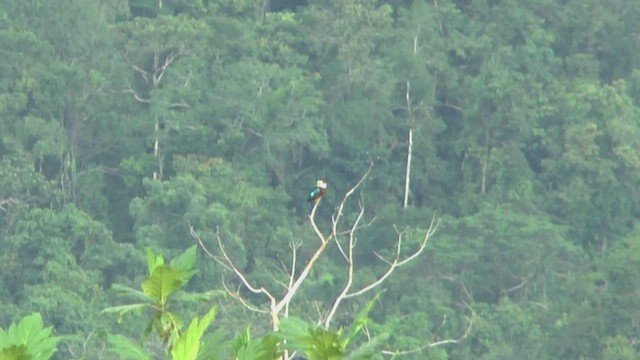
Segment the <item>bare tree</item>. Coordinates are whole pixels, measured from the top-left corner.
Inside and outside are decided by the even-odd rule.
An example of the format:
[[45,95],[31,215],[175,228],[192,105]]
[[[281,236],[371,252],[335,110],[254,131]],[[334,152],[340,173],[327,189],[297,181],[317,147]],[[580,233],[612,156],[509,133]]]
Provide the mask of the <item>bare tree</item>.
[[[397,235],[394,252],[391,258],[386,258],[375,251],[374,255],[386,264],[386,269],[378,279],[354,290],[354,282],[356,274],[356,264],[354,253],[357,243],[357,235],[360,230],[373,222],[375,218],[368,221],[364,220],[365,209],[363,197],[358,200],[358,211],[352,224],[343,226],[345,206],[352,196],[367,178],[372,169],[372,162],[369,167],[357,183],[346,192],[331,218],[331,226],[327,233],[323,233],[317,225],[315,216],[319,201],[314,204],[308,219],[310,225],[319,241],[318,246],[300,272],[296,274],[296,265],[299,260],[297,252],[301,244],[294,241],[289,245],[292,252],[291,262],[289,266],[282,264],[286,271],[287,277],[286,281],[281,281],[285,288],[284,295],[278,297],[264,287],[252,283],[248,278],[239,268],[226,250],[219,231],[215,233],[220,255],[214,255],[207,247],[194,228],[190,226],[190,233],[209,257],[221,264],[235,275],[247,290],[255,294],[264,296],[268,302],[268,307],[256,307],[243,298],[239,291],[232,291],[225,283],[224,286],[228,293],[250,310],[270,315],[272,330],[278,330],[281,317],[287,317],[292,300],[319,259],[330,244],[335,244],[343,258],[347,274],[346,282],[326,311],[320,309],[321,317],[319,322],[324,328],[328,329],[334,319],[338,309],[345,300],[358,297],[379,287],[395,270],[417,258],[425,249],[431,236],[435,233],[439,221],[433,218],[419,243],[418,247],[408,254],[404,255],[404,237],[406,230],[401,230],[394,226]],[[466,337],[471,327],[471,321],[463,336],[457,339],[443,340],[434,343],[430,342],[425,347],[457,342]],[[412,350],[405,353],[410,353],[421,350]]]

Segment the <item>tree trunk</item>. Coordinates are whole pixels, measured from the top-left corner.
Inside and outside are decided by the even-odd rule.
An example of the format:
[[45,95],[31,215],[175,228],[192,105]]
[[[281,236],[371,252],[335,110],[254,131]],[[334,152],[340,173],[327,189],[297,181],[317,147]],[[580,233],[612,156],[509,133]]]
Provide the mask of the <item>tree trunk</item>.
[[412,136],[412,129],[410,129],[409,132],[408,148],[407,159],[406,171],[405,182],[405,188],[404,195],[403,208],[407,209],[408,202],[410,182],[411,158],[412,160],[412,147],[413,143]]
[[159,121],[156,117],[156,120],[154,124],[154,147],[153,154],[156,159],[157,159],[158,163],[158,171],[154,171],[153,174],[153,179],[155,180],[159,179],[159,170],[160,172],[162,167],[161,164],[161,160],[159,154],[159,141],[158,137],[159,125]]
[[490,150],[490,131],[487,129],[485,133],[485,147],[486,151],[482,160],[481,171],[481,176],[480,192],[483,196],[486,191],[486,182],[488,166],[491,148]]

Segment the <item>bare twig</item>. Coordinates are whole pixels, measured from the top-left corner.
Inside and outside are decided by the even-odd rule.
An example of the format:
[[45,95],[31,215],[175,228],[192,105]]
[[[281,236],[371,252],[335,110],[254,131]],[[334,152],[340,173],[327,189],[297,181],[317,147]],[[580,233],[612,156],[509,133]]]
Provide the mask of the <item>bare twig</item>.
[[263,287],[257,288],[252,285],[247,279],[242,272],[238,269],[230,258],[225,249],[222,243],[219,233],[219,228],[216,232],[216,237],[218,242],[219,248],[226,262],[231,268],[232,270],[245,286],[248,289],[252,292],[258,294],[263,294],[267,297],[273,302],[275,302],[275,298]]
[[322,199],[320,197],[314,204],[311,212],[309,216],[309,219],[313,229],[315,233],[318,237],[320,239],[321,243],[327,242],[327,240],[317,226],[315,222],[315,215],[318,205]]
[[[365,208],[364,207],[362,199],[359,204],[360,210],[349,232],[349,242],[347,262],[348,264],[348,276],[347,281],[342,291],[335,300],[333,305],[324,323],[325,328],[328,328],[340,304],[346,297],[353,283],[354,263],[354,250],[356,242],[356,231],[364,213]],[[337,239],[335,243],[338,243]]]
[[429,227],[420,246],[414,253],[403,259],[400,258],[404,231],[401,231],[394,225],[398,237],[394,259],[390,261],[374,252],[375,255],[388,265],[388,269],[380,278],[366,286],[356,291],[351,292],[351,288],[353,283],[354,269],[355,266],[353,253],[357,240],[355,235],[364,212],[364,207],[361,200],[360,205],[360,211],[354,223],[348,232],[348,252],[346,255],[340,246],[340,249],[348,264],[348,276],[347,281],[341,292],[336,298],[330,311],[324,322],[324,327],[328,328],[336,312],[338,307],[343,300],[361,295],[377,287],[383,282],[399,267],[411,261],[424,251],[428,241],[437,228],[438,223],[433,217]]
[[190,234],[198,243],[203,250],[207,255],[209,257],[224,267],[228,270],[232,270],[225,262],[218,257],[212,254],[211,252],[203,242],[200,237],[191,225],[190,226],[189,224]]
[[[291,269],[289,275],[288,292],[292,289],[295,279],[295,270],[297,262],[297,250],[300,246],[300,244],[296,243],[292,240],[290,244],[290,247],[292,251],[292,258]],[[287,303],[284,310],[285,316],[288,316],[289,312],[289,303]]]
[[189,108],[190,106],[189,104],[183,101],[178,101],[180,102],[175,102],[170,105],[169,104],[169,108],[173,109],[180,108]]
[[343,215],[343,209],[345,204],[348,199],[355,191],[365,180],[371,172],[373,167],[373,161],[369,160],[369,166],[367,170],[357,183],[345,194],[336,212],[332,217],[332,234],[334,238],[337,236],[338,232],[337,228],[340,221]]
[[[460,304],[470,312],[470,316],[465,316],[465,319],[469,322],[463,333],[460,337],[440,340],[436,341],[432,341],[416,348],[408,350],[395,351],[383,350],[382,354],[386,355],[397,356],[407,355],[411,354],[418,353],[428,348],[434,347],[442,345],[459,343],[468,337],[472,328],[475,315],[475,312],[468,302],[473,303],[473,300],[470,293],[462,281],[461,281],[455,276],[441,276],[445,279],[450,281],[459,283],[465,295],[466,299],[462,300]],[[434,338],[446,322],[447,318],[445,314],[442,322],[438,327],[434,333]]]
[[244,307],[251,311],[264,314],[268,313],[268,311],[261,309],[258,308],[250,304],[240,295],[239,290],[233,291],[230,290],[223,278],[222,283],[224,288],[229,295],[240,302]]
[[[470,317],[464,317],[468,320],[468,325],[465,330],[463,334],[459,337],[454,339],[447,339],[431,342],[423,345],[414,349],[397,351],[383,350],[382,354],[386,355],[395,356],[409,355],[421,352],[428,348],[435,347],[447,344],[458,343],[464,340],[469,334],[472,328],[473,322],[473,315]],[[443,325],[446,320],[446,316],[441,324],[439,328]]]
[[[287,306],[301,285],[307,277],[316,262],[324,251],[329,242],[325,240],[323,241],[315,252],[310,259],[300,274],[288,290],[282,299],[275,305],[274,310],[279,313],[285,306]],[[313,220],[312,222],[314,225],[315,223]]]
[[130,84],[126,84],[128,85],[128,89],[127,89],[122,92],[132,94],[133,98],[137,101],[141,103],[149,104],[151,102],[150,99],[143,98],[137,94],[137,93],[132,87]]
[[523,287],[528,284],[529,280],[536,274],[531,273],[526,276],[522,277],[517,277],[520,281],[520,283],[513,286],[507,289],[503,289],[502,292],[504,292],[509,293],[517,290]]
[[176,51],[172,51],[165,57],[163,66],[158,67],[157,51],[154,55],[154,65],[153,82],[154,88],[157,87],[162,78],[165,74],[168,68],[174,61],[183,56],[188,55],[188,52],[185,51],[181,49]]
[[9,197],[0,201],[0,211],[6,212],[7,211],[5,207],[6,206],[20,203],[20,201],[13,198],[14,197]]
[[148,84],[148,78],[150,74],[149,72],[141,68],[130,62],[129,63],[133,69],[141,75],[146,83]]
[[[216,236],[220,250],[223,256],[224,260],[223,262],[218,260],[204,245],[202,241],[191,225],[189,226],[191,235],[196,239],[208,256],[215,260],[224,264],[229,269],[235,273],[245,287],[254,294],[262,294],[268,298],[270,303],[270,307],[269,314],[271,315],[273,328],[274,330],[278,330],[279,323],[278,312],[274,310],[276,303],[275,297],[267,290],[263,287],[258,288],[253,286],[239,269],[235,265],[227,253],[222,243],[218,228],[216,231]],[[228,290],[225,284],[225,287],[229,295],[237,299],[241,299],[239,293],[234,293]],[[243,300],[240,302],[253,312],[254,308]]]
[[400,258],[400,254],[402,243],[402,236],[403,232],[398,232],[398,238],[395,257],[392,261],[389,261],[377,254],[376,255],[382,260],[389,264],[387,271],[377,280],[370,284],[354,292],[349,293],[345,295],[345,298],[349,298],[358,296],[377,287],[387,278],[392,274],[395,269],[411,261],[422,253],[426,247],[429,239],[435,232],[440,221],[433,217],[419,248],[413,253],[407,257],[401,260]]

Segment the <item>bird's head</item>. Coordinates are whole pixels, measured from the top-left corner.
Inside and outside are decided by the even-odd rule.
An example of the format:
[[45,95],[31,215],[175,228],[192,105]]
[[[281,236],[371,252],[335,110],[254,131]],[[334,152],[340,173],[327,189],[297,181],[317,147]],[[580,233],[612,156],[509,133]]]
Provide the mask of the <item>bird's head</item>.
[[324,180],[320,179],[318,181],[317,179],[316,185],[318,188],[325,189],[327,188],[327,184]]

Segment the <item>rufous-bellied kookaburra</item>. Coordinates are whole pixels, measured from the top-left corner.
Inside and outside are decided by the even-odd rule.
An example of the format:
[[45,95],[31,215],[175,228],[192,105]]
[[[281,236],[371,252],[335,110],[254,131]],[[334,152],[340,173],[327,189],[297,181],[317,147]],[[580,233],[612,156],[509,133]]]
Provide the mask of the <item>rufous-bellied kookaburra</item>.
[[310,204],[312,207],[325,193],[327,188],[327,184],[324,180],[320,179],[321,180],[317,180],[315,188],[311,190],[308,196],[307,200]]

